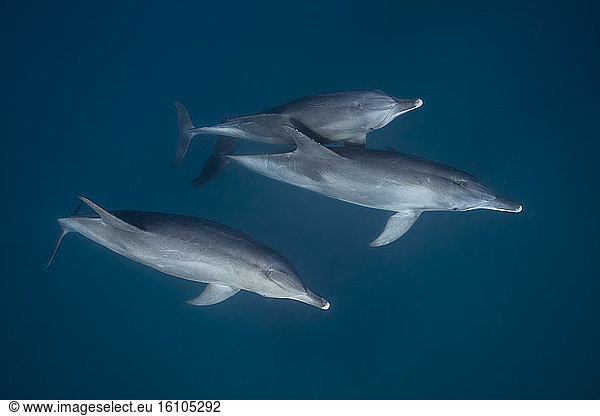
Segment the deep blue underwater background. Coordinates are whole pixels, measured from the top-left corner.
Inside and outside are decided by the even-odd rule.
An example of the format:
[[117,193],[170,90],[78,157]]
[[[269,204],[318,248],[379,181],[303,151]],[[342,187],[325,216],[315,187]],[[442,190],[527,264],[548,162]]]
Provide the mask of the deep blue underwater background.
[[[330,2],[315,3],[145,2],[123,4],[1,2],[0,7],[0,77],[2,263],[0,299],[0,398],[515,398],[600,398],[600,321],[598,260],[598,154],[600,103],[600,34],[597,2]],[[314,92],[376,87],[396,96],[423,98],[425,105],[368,136],[369,147],[390,146],[466,170],[500,193],[523,203],[525,211],[519,215],[485,211],[425,214],[400,241],[377,250],[366,245],[380,232],[389,213],[351,205],[281,184],[233,165],[206,187],[190,186],[216,140],[212,136],[198,137],[183,165],[172,169],[176,143],[175,99],[186,103],[197,125],[216,123],[222,118],[262,110]],[[80,193],[109,209],[137,209],[187,214],[214,220],[242,230],[289,257],[306,284],[333,304],[327,312],[293,301],[266,299],[245,291],[214,307],[196,308],[184,303],[200,293],[203,285],[172,278],[118,256],[81,237],[67,236],[51,269],[42,271],[58,235],[57,217],[70,215]],[[238,144],[239,153],[257,151],[256,143]]]

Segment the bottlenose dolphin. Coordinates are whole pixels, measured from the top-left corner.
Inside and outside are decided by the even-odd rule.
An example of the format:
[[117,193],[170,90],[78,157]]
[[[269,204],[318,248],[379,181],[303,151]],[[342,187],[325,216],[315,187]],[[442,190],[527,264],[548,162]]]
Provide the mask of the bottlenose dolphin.
[[300,280],[294,267],[285,257],[242,232],[211,221],[186,216],[138,211],[108,211],[82,196],[78,197],[93,210],[94,214],[78,214],[78,209],[69,217],[57,219],[62,230],[47,267],[51,264],[65,235],[74,231],[121,255],[167,274],[185,279],[208,284],[201,294],[187,303],[194,305],[211,305],[223,301],[236,294],[241,289],[259,294],[266,297],[292,299],[326,310],[330,307],[329,302],[305,287]]
[[367,133],[385,126],[400,115],[420,107],[424,102],[418,98],[398,98],[391,96],[380,90],[351,90],[313,95],[298,99],[262,112],[228,119],[217,125],[204,127],[195,127],[185,106],[179,102],[175,103],[178,115],[178,130],[179,134],[175,165],[182,161],[188,150],[193,137],[200,134],[214,134],[220,136],[215,146],[214,152],[201,174],[193,183],[198,184],[204,183],[216,176],[222,169],[226,160],[218,156],[232,153],[234,142],[232,138],[243,139],[272,144],[295,144],[282,129],[281,125],[291,125],[323,144],[338,142],[346,142],[347,146],[364,147]]
[[485,209],[517,213],[523,211],[520,204],[495,194],[469,174],[448,166],[396,151],[385,151],[372,149],[324,147],[291,126],[284,126],[296,144],[296,150],[286,153],[247,155],[230,155],[222,156],[265,176],[337,199],[362,206],[396,212],[388,220],[384,230],[370,245],[379,246],[389,244],[403,235],[424,211],[467,211],[477,209]]

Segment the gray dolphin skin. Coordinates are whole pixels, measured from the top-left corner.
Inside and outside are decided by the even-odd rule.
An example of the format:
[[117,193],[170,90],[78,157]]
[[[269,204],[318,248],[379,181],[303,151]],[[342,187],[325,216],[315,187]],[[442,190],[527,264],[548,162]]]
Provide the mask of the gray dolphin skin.
[[201,294],[187,303],[194,305],[212,305],[227,299],[241,290],[253,292],[266,297],[292,299],[326,310],[330,307],[329,302],[305,287],[298,277],[293,265],[283,256],[242,232],[211,221],[185,216],[138,211],[107,211],[85,197],[79,198],[95,212],[91,214],[78,214],[78,209],[69,217],[57,219],[62,230],[47,268],[51,264],[65,235],[69,233],[78,233],[99,244],[125,257],[170,275],[189,280],[208,284]]
[[484,209],[518,213],[523,210],[520,204],[495,194],[469,174],[451,167],[400,152],[355,148],[326,148],[291,126],[284,126],[297,146],[293,152],[272,154],[222,156],[265,176],[347,202],[362,206],[396,212],[388,220],[384,230],[370,245],[375,247],[388,244],[396,240],[406,232],[424,211],[467,211],[477,209]]
[[424,102],[418,98],[398,98],[391,96],[380,90],[352,90],[313,95],[298,99],[260,113],[232,118],[213,126],[195,127],[187,110],[182,103],[175,103],[178,115],[178,130],[179,134],[175,165],[181,162],[187,153],[193,137],[200,134],[212,134],[220,136],[215,147],[214,157],[210,159],[202,174],[192,183],[199,184],[204,183],[216,176],[224,166],[217,162],[226,160],[217,156],[232,153],[233,145],[232,138],[248,140],[272,144],[295,144],[282,129],[281,125],[289,125],[294,127],[323,144],[345,142],[349,146],[364,147],[367,133],[385,126],[400,115],[420,107]]

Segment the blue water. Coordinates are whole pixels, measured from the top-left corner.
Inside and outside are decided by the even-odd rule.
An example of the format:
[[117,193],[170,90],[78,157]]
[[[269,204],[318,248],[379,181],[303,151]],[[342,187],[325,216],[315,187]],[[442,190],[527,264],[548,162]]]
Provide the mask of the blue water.
[[[0,99],[2,204],[2,287],[0,291],[0,398],[411,398],[600,398],[597,158],[600,108],[600,34],[597,5],[590,2],[320,2],[316,3],[146,2],[119,4],[4,2],[0,5]],[[367,245],[381,230],[389,213],[342,203],[230,166],[217,180],[201,188],[188,185],[210,153],[215,138],[196,139],[183,165],[172,169],[176,143],[175,99],[185,102],[198,125],[270,107],[316,92],[375,87],[397,96],[423,98],[425,105],[369,136],[368,146],[382,148],[387,145],[468,171],[502,195],[522,202],[526,210],[518,215],[487,211],[424,214],[412,229],[396,243],[375,250]],[[293,301],[267,299],[243,292],[216,306],[202,309],[184,304],[203,290],[201,285],[172,278],[118,256],[81,237],[67,236],[51,269],[42,272],[58,233],[56,218],[70,214],[81,193],[109,209],[137,209],[195,215],[241,229],[290,258],[306,284],[333,304],[327,312]],[[244,143],[236,151],[256,151],[256,144]]]

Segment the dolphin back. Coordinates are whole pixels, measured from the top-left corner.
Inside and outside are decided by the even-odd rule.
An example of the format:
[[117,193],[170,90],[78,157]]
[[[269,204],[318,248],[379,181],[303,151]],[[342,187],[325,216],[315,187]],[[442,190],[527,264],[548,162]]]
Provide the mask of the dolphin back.
[[351,105],[358,100],[365,97],[390,97],[382,91],[377,89],[365,89],[361,90],[349,90],[315,94],[299,98],[268,110],[265,112],[280,113],[289,113],[293,116],[297,111],[315,111],[328,110],[342,107],[346,107]]

